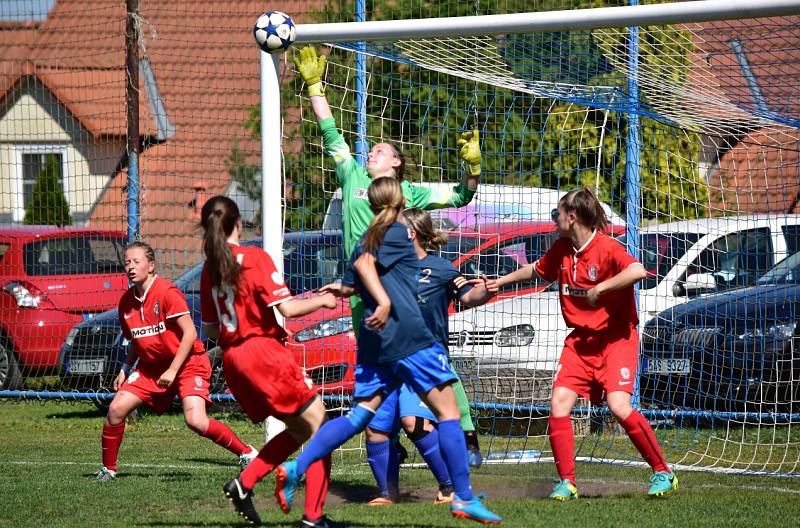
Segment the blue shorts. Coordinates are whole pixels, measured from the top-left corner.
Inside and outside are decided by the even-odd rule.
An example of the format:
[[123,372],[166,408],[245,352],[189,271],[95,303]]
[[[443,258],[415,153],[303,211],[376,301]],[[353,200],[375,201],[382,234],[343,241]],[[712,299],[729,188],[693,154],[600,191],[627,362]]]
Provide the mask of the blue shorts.
[[369,423],[369,427],[377,431],[391,434],[400,428],[399,419],[408,416],[420,417],[431,421],[437,424],[438,421],[431,410],[421,399],[418,395],[405,384],[404,384],[389,395],[379,408],[374,417]]
[[410,390],[418,394],[425,394],[435,387],[457,381],[457,377],[450,368],[446,351],[438,342],[430,347],[422,349],[407,357],[387,363],[370,365],[357,364],[355,370],[355,381],[354,398],[359,399],[370,398],[380,391],[387,395],[403,384],[407,384]]

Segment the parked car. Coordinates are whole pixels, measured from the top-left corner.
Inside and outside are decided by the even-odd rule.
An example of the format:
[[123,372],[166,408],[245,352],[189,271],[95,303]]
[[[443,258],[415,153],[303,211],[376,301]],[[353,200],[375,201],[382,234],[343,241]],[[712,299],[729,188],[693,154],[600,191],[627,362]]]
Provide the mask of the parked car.
[[[487,184],[481,183],[478,191],[470,203],[460,208],[449,208],[433,210],[431,214],[435,223],[444,229],[464,229],[477,230],[481,225],[505,222],[545,222],[550,221],[552,209],[556,208],[561,197],[566,194],[568,190],[562,190],[516,185]],[[342,189],[338,188],[331,197],[323,222],[323,229],[342,230]],[[435,189],[450,189],[455,186],[456,182],[422,182],[414,185]],[[602,204],[611,224],[623,226],[624,220],[615,213],[608,204]]]
[[[662,310],[702,295],[739,288],[751,285],[777,262],[800,248],[800,215],[754,215],[748,216],[702,219],[662,224],[641,229],[641,260],[649,274],[639,287],[639,315],[642,325]],[[557,288],[549,288],[544,291],[519,296],[450,315],[450,354],[458,361],[479,365],[485,378],[513,377],[526,380],[552,377],[565,338],[569,331],[562,318]]]
[[642,331],[642,360],[641,389],[642,404],[702,410],[772,412],[789,411],[791,404],[800,398],[800,282],[800,253],[796,253],[778,264],[758,280],[755,286],[701,298],[665,310],[647,324]]
[[[76,326],[68,334],[61,350],[61,369],[62,383],[69,389],[83,391],[111,391],[111,383],[118,372],[130,344],[122,335],[116,307]],[[341,245],[341,232],[315,232],[287,233],[284,238],[284,274],[289,287],[294,293],[316,289],[340,277],[344,267]],[[200,278],[203,264],[199,263],[173,281],[185,296],[200,337],[207,345],[212,363],[212,392],[222,392],[225,387],[219,348],[215,348],[213,342],[209,344],[204,336],[200,322]],[[322,374],[323,364],[313,364],[309,372],[312,378]],[[261,245],[260,238],[242,243],[246,245]],[[319,384],[323,379],[315,379]],[[299,362],[306,358],[298,357]],[[114,303],[119,301],[120,294]]]
[[22,387],[23,375],[48,373],[58,369],[59,352],[66,337],[75,324],[115,306],[128,284],[122,262],[126,238],[122,232],[70,227],[40,226],[1,226],[0,231],[0,389],[12,389]]

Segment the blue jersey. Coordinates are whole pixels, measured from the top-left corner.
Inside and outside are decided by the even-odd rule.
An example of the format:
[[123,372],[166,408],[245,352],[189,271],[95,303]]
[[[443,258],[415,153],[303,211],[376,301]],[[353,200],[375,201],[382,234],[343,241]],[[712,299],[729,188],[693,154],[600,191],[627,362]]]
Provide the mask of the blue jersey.
[[462,296],[473,288],[457,269],[449,261],[435,255],[429,254],[419,261],[420,271],[418,278],[417,300],[427,325],[436,340],[447,350],[448,340],[448,307],[451,301]]
[[[376,269],[382,285],[390,299],[392,304],[389,318],[383,331],[377,332],[366,325],[362,325],[358,338],[358,363],[365,364],[386,363],[407,357],[434,344],[435,340],[426,324],[417,301],[417,278],[419,271],[419,260],[414,249],[408,228],[402,224],[395,222],[386,232],[382,243],[374,254],[376,258]],[[375,299],[368,293],[353,264],[366,250],[363,236],[358,242],[351,257],[350,263],[342,281],[345,286],[353,286],[358,289],[366,306],[363,318],[368,318],[377,306]]]

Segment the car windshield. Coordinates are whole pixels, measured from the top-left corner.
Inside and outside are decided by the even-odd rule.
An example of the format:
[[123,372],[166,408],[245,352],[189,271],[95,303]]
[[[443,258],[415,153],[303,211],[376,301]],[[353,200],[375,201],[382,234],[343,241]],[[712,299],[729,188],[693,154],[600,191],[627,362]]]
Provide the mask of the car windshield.
[[450,261],[454,261],[459,257],[467,253],[479,245],[481,239],[474,235],[465,235],[457,233],[450,233],[448,236],[448,242],[440,251],[440,256]]
[[87,234],[76,234],[76,236],[38,240],[26,244],[23,249],[24,268],[28,276],[78,275],[101,274],[124,274],[123,255],[126,241],[122,237],[102,236]]
[[[650,289],[656,287],[666,275],[684,255],[688,249],[698,241],[702,235],[695,233],[680,233],[647,233],[641,235],[641,255],[640,259],[648,274],[641,284],[641,289]],[[618,240],[626,246],[626,237],[622,236]]]
[[795,253],[777,264],[757,281],[757,284],[800,284],[800,253]]
[[[340,279],[344,271],[343,251],[340,237],[319,237],[287,237],[283,251],[283,260],[284,278],[291,292],[295,294],[305,291],[318,289],[324,285]],[[200,294],[200,280],[203,264],[200,263],[180,276],[174,281],[177,287],[185,294]],[[242,243],[245,245],[253,245],[260,246],[260,240],[256,239]]]

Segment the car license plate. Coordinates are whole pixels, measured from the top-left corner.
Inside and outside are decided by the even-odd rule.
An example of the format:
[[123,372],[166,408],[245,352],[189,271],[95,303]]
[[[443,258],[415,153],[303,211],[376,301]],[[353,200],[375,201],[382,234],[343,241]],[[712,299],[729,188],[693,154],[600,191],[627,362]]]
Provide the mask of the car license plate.
[[643,369],[644,373],[655,374],[677,374],[686,375],[691,372],[691,364],[689,359],[683,358],[660,359],[654,358],[645,358],[643,365]]
[[465,373],[475,369],[476,363],[476,358],[472,357],[460,357],[456,356],[450,358],[451,364],[456,371]]
[[99,374],[104,372],[105,363],[105,359],[101,358],[97,359],[93,359],[71,360],[69,371],[74,374]]

